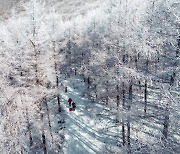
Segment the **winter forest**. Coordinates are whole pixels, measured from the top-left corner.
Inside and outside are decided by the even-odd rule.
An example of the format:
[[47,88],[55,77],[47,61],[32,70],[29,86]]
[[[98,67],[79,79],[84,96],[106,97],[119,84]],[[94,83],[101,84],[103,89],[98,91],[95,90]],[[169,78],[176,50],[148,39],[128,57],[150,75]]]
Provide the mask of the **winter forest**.
[[[180,154],[180,56],[180,0],[0,0],[0,154]],[[69,97],[76,105],[71,112],[70,108]]]

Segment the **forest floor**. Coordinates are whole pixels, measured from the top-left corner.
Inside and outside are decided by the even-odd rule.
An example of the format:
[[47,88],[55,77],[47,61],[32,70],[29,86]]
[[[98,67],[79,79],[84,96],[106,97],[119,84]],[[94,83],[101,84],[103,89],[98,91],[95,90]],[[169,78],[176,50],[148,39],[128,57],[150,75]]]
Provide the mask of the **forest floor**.
[[[64,128],[65,140],[63,150],[63,154],[103,154],[101,153],[107,154],[112,153],[123,154],[127,152],[127,146],[122,147],[122,123],[116,121],[117,117],[117,110],[110,107],[106,107],[103,101],[96,102],[93,103],[86,95],[86,92],[88,92],[88,88],[81,77],[75,76],[70,77],[72,78],[63,79],[62,83],[64,87],[67,87],[67,91],[62,94],[63,107],[65,111],[65,130]],[[137,151],[140,153],[149,153],[150,151],[156,153],[152,148],[152,147],[160,152],[166,151],[177,152],[178,146],[172,144],[165,147],[160,143],[162,134],[164,119],[159,112],[156,115],[153,111],[155,110],[153,104],[155,98],[154,94],[151,89],[148,89],[150,94],[149,96],[148,109],[148,114],[144,117],[142,112],[139,108],[143,109],[142,104],[138,100],[141,98],[136,98],[132,106],[133,110],[137,110],[137,115],[132,115],[131,128],[131,145],[132,151]],[[76,110],[71,112],[69,111],[69,107],[68,98],[72,98],[72,99],[76,104]],[[122,120],[123,113],[119,112],[120,113],[118,118]],[[142,114],[140,120],[138,117],[139,114]],[[173,130],[169,130],[170,133]],[[170,135],[169,137],[170,141],[171,139]],[[160,112],[164,112],[164,110]],[[142,146],[147,145],[149,146]]]
[[[111,128],[109,126],[109,130],[106,126],[105,128],[106,125],[110,126],[111,122],[113,127],[114,126],[113,121],[111,116],[107,115],[106,109],[104,107],[101,103],[92,103],[88,98],[84,97],[83,96],[83,91],[86,90],[86,87],[83,81],[83,80],[76,78],[71,78],[71,80],[64,80],[63,84],[67,86],[68,92],[63,94],[62,97],[63,97],[64,105],[63,106],[66,112],[65,129],[65,142],[64,146],[63,151],[66,154],[93,154],[110,153],[112,149],[112,151],[117,151],[119,154],[123,152],[117,150],[119,149],[117,146],[117,140],[115,136],[117,131],[118,131],[116,127]],[[71,112],[69,112],[69,106],[68,101],[67,103],[68,98],[72,98],[72,99],[76,104],[76,110]]]

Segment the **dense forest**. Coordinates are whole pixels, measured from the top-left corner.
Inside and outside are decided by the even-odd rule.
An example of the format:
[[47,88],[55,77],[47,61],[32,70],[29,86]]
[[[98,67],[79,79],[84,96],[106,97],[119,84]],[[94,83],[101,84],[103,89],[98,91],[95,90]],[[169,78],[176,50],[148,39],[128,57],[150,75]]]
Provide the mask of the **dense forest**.
[[[57,153],[74,154],[102,154],[122,154],[130,153],[135,154],[180,154],[180,86],[180,59],[179,55],[180,49],[180,1],[176,0],[90,0],[84,1],[80,0],[74,1],[66,0],[62,1],[54,0],[21,0],[13,5],[9,12],[0,18],[0,91],[0,154],[36,154],[53,154]],[[77,106],[75,112],[69,112],[67,102],[68,97],[75,99]]]

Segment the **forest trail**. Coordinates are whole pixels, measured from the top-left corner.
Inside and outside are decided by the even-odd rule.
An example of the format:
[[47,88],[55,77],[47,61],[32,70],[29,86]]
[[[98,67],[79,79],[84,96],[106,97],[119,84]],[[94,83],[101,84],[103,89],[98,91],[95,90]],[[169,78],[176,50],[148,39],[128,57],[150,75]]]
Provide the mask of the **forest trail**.
[[[84,82],[79,79],[73,79],[70,81],[64,81],[64,83],[67,87],[68,88],[68,92],[63,94],[62,96],[64,101],[64,108],[66,111],[67,115],[65,120],[66,122],[65,127],[65,142],[64,146],[63,151],[64,154],[100,154],[109,151],[104,147],[111,142],[112,145],[114,145],[116,141],[112,139],[111,138],[110,136],[105,133],[104,132],[104,127],[103,127],[105,123],[99,120],[101,120],[101,118],[97,118],[96,114],[98,111],[98,113],[102,112],[103,108],[103,106],[99,104],[94,104],[89,100],[86,98],[82,97],[82,93],[85,89],[85,87]],[[76,110],[71,112],[69,112],[68,98],[72,98],[72,99],[76,104]]]

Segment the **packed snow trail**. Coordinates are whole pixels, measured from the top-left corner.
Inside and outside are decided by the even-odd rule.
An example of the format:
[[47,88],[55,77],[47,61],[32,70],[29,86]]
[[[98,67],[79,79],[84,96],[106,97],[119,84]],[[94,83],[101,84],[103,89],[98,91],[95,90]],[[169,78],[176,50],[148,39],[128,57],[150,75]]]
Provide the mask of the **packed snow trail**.
[[[100,149],[104,148],[103,147],[103,143],[97,140],[96,137],[96,131],[92,129],[94,127],[95,121],[91,119],[93,118],[89,116],[88,116],[85,110],[84,109],[88,102],[88,100],[81,97],[80,94],[76,92],[78,90],[79,93],[79,89],[74,89],[75,87],[73,86],[79,86],[69,82],[71,83],[66,82],[66,83],[68,87],[68,91],[64,96],[64,102],[65,108],[67,112],[66,122],[65,141],[66,139],[65,144],[64,153],[67,154],[86,154],[91,153],[91,154],[95,153],[99,153]],[[72,98],[72,100],[76,103],[76,107],[77,106],[75,111],[69,112],[69,106],[68,101],[67,103],[68,98]]]
[[[64,146],[63,151],[64,154],[99,154],[103,153],[108,150],[104,148],[107,146],[105,145],[110,143],[112,145],[116,144],[116,143],[115,139],[111,139],[110,135],[103,133],[104,126],[101,124],[100,119],[97,119],[95,115],[96,112],[100,113],[103,109],[102,110],[102,105],[98,105],[93,104],[90,100],[87,99],[82,97],[82,93],[85,89],[85,86],[83,82],[79,79],[71,79],[73,80],[64,81],[64,83],[63,84],[67,86],[68,90],[68,92],[62,95],[64,103],[64,107],[66,111],[67,115],[66,119],[65,138],[65,142]],[[76,107],[75,111],[69,112],[69,107],[68,98],[72,98],[72,100],[76,103]],[[95,108],[93,109],[93,113],[90,108]]]

